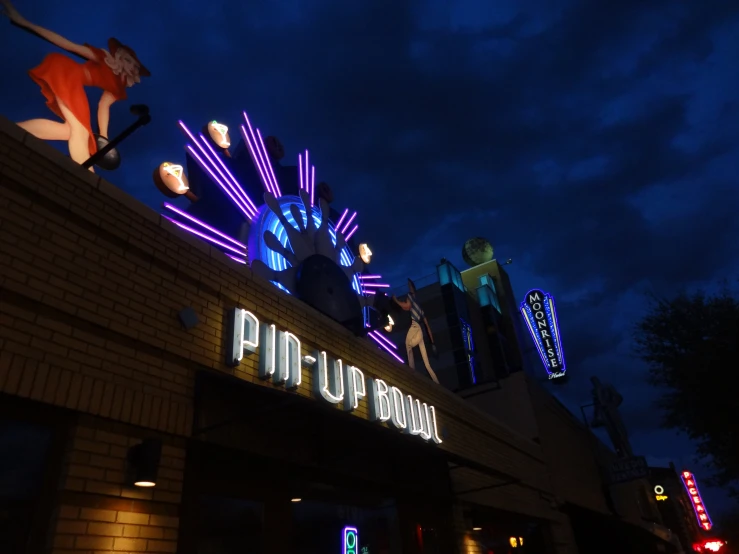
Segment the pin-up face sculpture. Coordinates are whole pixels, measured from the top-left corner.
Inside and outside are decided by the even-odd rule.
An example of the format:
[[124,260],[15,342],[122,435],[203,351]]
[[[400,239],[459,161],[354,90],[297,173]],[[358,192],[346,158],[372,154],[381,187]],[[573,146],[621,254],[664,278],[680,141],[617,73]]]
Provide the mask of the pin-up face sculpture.
[[366,243],[361,243],[358,248],[358,252],[359,256],[365,264],[369,264],[372,256],[372,252]]
[[195,199],[190,190],[189,183],[182,165],[176,164],[169,162],[164,162],[157,167],[154,171],[153,178],[155,184],[161,193],[170,198],[175,198],[181,196],[187,196],[191,201]]
[[210,138],[219,148],[226,149],[230,147],[231,143],[231,139],[229,133],[229,127],[214,120],[208,123],[207,130]]

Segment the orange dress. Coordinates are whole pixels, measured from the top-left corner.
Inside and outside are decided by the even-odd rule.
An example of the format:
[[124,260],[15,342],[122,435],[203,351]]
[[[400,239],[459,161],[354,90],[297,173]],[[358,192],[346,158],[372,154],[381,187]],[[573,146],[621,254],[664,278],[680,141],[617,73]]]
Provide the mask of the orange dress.
[[85,44],[95,54],[95,60],[90,60],[80,63],[61,53],[52,53],[47,55],[39,66],[29,71],[30,77],[40,86],[48,107],[57,115],[64,120],[57,98],[64,103],[89,133],[89,150],[91,157],[97,150],[97,144],[92,132],[90,106],[84,87],[97,87],[112,94],[118,100],[125,100],[127,96],[125,83],[122,76],[114,74],[112,70],[105,62],[106,53],[101,49]]

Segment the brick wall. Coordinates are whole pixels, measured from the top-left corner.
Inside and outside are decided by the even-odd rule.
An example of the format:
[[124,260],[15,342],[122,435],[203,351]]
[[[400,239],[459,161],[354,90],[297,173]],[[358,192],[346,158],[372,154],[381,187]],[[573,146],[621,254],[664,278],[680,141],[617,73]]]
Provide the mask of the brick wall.
[[[194,374],[199,368],[231,373],[246,381],[271,387],[257,378],[256,360],[249,356],[235,371],[225,366],[222,348],[225,309],[235,306],[251,309],[263,320],[298,334],[306,350],[319,346],[363,369],[365,375],[379,377],[436,406],[445,438],[442,447],[517,476],[535,488],[548,489],[539,447],[427,380],[400,367],[370,341],[355,338],[347,330],[257,277],[219,252],[187,234],[106,181],[82,169],[48,145],[29,136],[12,123],[0,119],[0,391],[119,422],[124,427],[100,440],[94,425],[77,428],[66,471],[64,490],[122,500],[135,493],[119,487],[121,453],[143,429],[166,436],[187,437],[192,427]],[[177,321],[178,311],[192,305],[201,321],[195,329],[184,330]],[[150,502],[174,505],[179,491],[157,487]],[[312,388],[310,375],[305,371],[299,394],[310,396]],[[355,415],[367,418],[365,405]],[[103,458],[111,467],[96,466]],[[542,503],[539,516],[549,511]]]

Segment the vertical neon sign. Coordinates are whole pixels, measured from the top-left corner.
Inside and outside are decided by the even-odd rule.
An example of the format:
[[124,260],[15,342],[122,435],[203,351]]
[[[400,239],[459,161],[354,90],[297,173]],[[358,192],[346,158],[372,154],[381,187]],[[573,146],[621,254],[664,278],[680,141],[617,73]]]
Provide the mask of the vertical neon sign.
[[693,473],[686,471],[682,471],[681,478],[683,483],[688,493],[699,525],[703,530],[707,531],[712,528],[712,523],[703,503],[702,498],[700,494]]
[[343,554],[358,554],[359,547],[358,538],[358,532],[356,528],[352,527],[345,527],[342,532],[343,542]]
[[565,376],[565,363],[556,311],[553,296],[538,289],[530,290],[521,305],[520,309],[550,380],[551,379]]

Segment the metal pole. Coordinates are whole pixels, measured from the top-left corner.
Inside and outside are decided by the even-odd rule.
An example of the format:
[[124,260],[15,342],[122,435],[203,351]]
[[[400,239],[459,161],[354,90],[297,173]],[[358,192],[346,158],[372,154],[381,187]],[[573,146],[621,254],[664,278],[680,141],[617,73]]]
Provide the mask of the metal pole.
[[142,105],[135,105],[131,107],[131,112],[138,115],[138,119],[120,134],[110,141],[106,146],[99,150],[87,160],[80,165],[85,168],[91,167],[104,157],[107,153],[115,148],[119,144],[139,128],[147,124],[152,120],[149,114],[149,107]]

